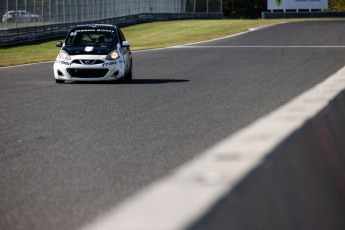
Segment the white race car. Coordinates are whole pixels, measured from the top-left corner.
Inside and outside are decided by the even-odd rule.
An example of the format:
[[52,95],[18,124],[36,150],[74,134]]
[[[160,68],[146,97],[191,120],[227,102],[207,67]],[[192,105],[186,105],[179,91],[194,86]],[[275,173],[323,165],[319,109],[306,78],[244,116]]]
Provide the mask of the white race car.
[[128,80],[132,80],[132,57],[130,49],[130,45],[119,28],[113,25],[97,24],[93,24],[91,25],[80,25],[73,28],[69,33],[64,44],[61,42],[57,42],[56,46],[61,48],[54,64],[54,74],[56,83],[63,83],[66,81],[109,81],[120,80],[124,82]]

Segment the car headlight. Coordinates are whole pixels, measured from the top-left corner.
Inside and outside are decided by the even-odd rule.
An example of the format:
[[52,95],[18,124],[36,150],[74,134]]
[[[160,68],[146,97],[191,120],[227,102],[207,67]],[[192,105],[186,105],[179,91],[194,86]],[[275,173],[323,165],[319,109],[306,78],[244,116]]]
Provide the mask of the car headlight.
[[116,60],[119,56],[118,52],[117,51],[113,51],[109,53],[106,58],[108,60]]
[[61,50],[59,54],[59,58],[66,60],[70,60],[71,59],[70,55],[66,52],[67,51]]

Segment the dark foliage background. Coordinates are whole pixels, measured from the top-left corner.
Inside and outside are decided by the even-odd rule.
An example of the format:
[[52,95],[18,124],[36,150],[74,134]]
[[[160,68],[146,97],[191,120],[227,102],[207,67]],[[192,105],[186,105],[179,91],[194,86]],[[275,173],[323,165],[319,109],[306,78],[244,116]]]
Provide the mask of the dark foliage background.
[[[228,18],[257,18],[261,16],[261,12],[267,10],[267,0],[223,0],[223,8],[224,16]],[[345,0],[328,0],[329,4],[329,10],[332,11],[345,11]]]
[[257,18],[261,16],[261,12],[267,10],[267,0],[223,0],[223,8],[224,16],[228,18]]

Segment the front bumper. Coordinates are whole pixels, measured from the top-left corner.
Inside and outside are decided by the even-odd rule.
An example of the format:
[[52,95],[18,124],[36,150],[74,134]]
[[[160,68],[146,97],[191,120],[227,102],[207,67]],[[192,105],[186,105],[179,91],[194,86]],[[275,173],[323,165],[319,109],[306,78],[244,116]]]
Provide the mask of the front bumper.
[[54,73],[55,79],[59,80],[76,81],[107,81],[116,80],[124,77],[124,71],[125,67],[122,56],[115,60],[107,60],[105,55],[73,55],[69,61],[57,58],[54,64]]

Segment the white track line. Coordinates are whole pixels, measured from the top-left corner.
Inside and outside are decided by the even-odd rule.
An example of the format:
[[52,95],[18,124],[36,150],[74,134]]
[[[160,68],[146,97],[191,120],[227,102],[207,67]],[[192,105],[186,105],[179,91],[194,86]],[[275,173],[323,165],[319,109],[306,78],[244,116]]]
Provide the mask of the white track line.
[[23,64],[19,65],[11,66],[0,67],[0,69],[14,68],[19,67],[23,67],[30,66],[34,65],[41,64],[53,63],[55,61],[48,61],[44,62],[39,62],[35,63]]
[[282,22],[278,23],[269,25],[265,25],[253,28],[250,28],[249,31],[255,31],[264,29],[278,25],[287,23],[289,22]]
[[235,37],[248,33],[252,32],[250,31],[247,31],[243,32],[232,35],[227,36],[214,39],[198,42],[190,43],[176,46],[168,47],[169,48],[174,48],[184,46],[189,46],[199,44],[215,41],[231,38]]
[[280,45],[274,46],[193,46],[185,45],[187,46],[182,46],[170,47],[173,48],[182,48],[186,49],[191,48],[215,48],[213,49],[220,48],[345,48],[345,46],[278,46]]
[[244,32],[232,35],[227,36],[214,39],[199,42],[191,43],[190,43],[174,46],[162,48],[157,48],[153,49],[143,50],[133,51],[136,52],[144,52],[157,51],[171,49],[178,48],[182,48],[187,46],[194,47],[191,45],[195,45],[210,42],[225,39],[234,37],[242,35],[250,32],[251,31],[248,31]]

